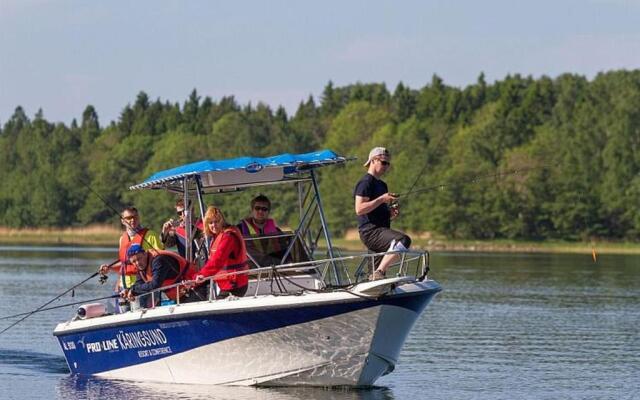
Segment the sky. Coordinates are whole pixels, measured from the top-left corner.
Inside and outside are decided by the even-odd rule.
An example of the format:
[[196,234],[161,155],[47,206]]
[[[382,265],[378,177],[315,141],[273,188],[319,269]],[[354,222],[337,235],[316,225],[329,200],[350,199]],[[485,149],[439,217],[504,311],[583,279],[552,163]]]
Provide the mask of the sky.
[[640,0],[535,0],[362,1],[358,0],[288,1],[130,1],[0,0],[0,124],[4,124],[20,104],[31,117],[41,108],[47,120],[68,123],[74,118],[79,120],[87,104],[95,106],[102,126],[118,118],[125,105],[133,103],[141,90],[154,100],[184,103],[193,89],[215,101],[232,94],[240,104],[264,102],[274,109],[282,104],[291,115],[311,94],[317,101],[330,80],[338,87],[355,83],[385,83],[391,92],[399,82],[417,90],[429,84],[435,73],[448,85],[460,87],[475,83],[481,72],[489,84],[510,74],[554,77],[567,72],[592,78],[603,71],[640,68]]

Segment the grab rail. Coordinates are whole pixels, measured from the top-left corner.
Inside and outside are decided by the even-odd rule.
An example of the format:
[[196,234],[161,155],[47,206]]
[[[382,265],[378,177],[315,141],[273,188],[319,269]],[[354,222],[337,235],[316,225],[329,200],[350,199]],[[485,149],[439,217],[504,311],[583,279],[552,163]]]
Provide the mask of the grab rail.
[[[391,269],[397,268],[397,276],[408,276],[409,263],[416,262],[415,277],[421,281],[426,278],[429,270],[430,255],[428,251],[392,251],[345,256],[285,264],[275,266],[255,268],[242,271],[229,272],[208,277],[201,284],[209,281],[209,291],[207,301],[214,301],[218,299],[215,293],[215,279],[247,274],[257,274],[257,284],[254,296],[257,296],[260,282],[275,279],[274,273],[293,271],[307,271],[311,269],[320,270],[328,263],[342,262],[355,260],[362,258],[354,272],[355,284],[361,282],[362,272],[367,261],[371,261],[371,265],[375,264],[376,257],[382,257],[388,254],[399,254],[401,259],[392,265]],[[156,297],[160,293],[173,288],[180,294],[180,286],[190,289],[198,283],[194,280],[189,280],[162,287],[146,293],[141,293],[138,297],[151,296],[151,308],[156,308]],[[176,305],[180,305],[180,295],[176,295]],[[266,279],[262,275],[267,275]]]

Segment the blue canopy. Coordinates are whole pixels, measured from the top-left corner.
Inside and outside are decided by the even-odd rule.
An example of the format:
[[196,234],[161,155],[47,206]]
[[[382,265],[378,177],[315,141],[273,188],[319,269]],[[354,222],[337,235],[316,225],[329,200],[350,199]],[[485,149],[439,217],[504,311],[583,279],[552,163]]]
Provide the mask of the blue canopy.
[[157,189],[162,188],[169,188],[180,189],[178,185],[185,177],[200,176],[203,189],[210,188],[238,187],[277,182],[288,180],[314,168],[334,164],[343,163],[348,160],[328,149],[314,152],[301,154],[291,154],[287,153],[265,158],[253,157],[244,157],[222,160],[205,160],[158,172],[154,174],[141,183],[130,187],[131,190],[147,188]]

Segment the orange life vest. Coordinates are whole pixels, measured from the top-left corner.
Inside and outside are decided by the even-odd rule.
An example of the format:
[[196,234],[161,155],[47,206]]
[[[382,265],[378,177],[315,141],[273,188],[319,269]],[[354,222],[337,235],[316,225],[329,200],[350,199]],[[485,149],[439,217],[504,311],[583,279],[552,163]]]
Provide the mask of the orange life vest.
[[[218,273],[223,274],[247,270],[249,269],[247,261],[246,249],[244,241],[240,232],[236,226],[230,226],[217,235],[210,248],[210,257],[214,254],[224,234],[229,233],[233,235],[237,240],[240,243],[241,249],[237,254],[232,254],[226,261]],[[216,279],[216,282],[221,290],[229,291],[241,287],[248,285],[248,274],[241,274],[239,275],[232,275]]]
[[[152,264],[154,258],[160,256],[168,256],[176,260],[179,266],[179,271],[175,277],[166,279],[161,283],[161,287],[168,286],[174,284],[191,277],[195,274],[195,270],[194,266],[181,256],[171,251],[159,250],[152,249],[147,252],[149,255],[149,259],[146,268],[142,277],[145,282],[149,282],[153,279]],[[176,300],[177,287],[175,288],[167,289],[164,293],[172,300]]]
[[137,270],[135,266],[129,263],[127,253],[128,248],[133,244],[138,244],[143,246],[144,238],[149,229],[143,228],[137,232],[131,239],[126,231],[122,233],[119,244],[119,259],[121,263],[120,274],[121,278],[120,281],[120,285],[125,288],[130,287],[135,282],[135,278],[137,274]]

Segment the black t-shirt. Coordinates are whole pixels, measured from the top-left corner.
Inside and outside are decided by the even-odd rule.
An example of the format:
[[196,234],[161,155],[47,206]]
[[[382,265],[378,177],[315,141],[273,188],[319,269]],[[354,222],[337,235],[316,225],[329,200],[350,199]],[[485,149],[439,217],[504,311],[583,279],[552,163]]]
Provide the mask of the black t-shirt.
[[[375,199],[388,192],[388,189],[386,183],[368,173],[367,172],[358,182],[354,190],[354,197],[359,196],[368,198],[370,201]],[[358,228],[361,231],[376,227],[384,227],[389,228],[391,216],[390,210],[387,204],[383,203],[372,211],[367,214],[357,216]]]

